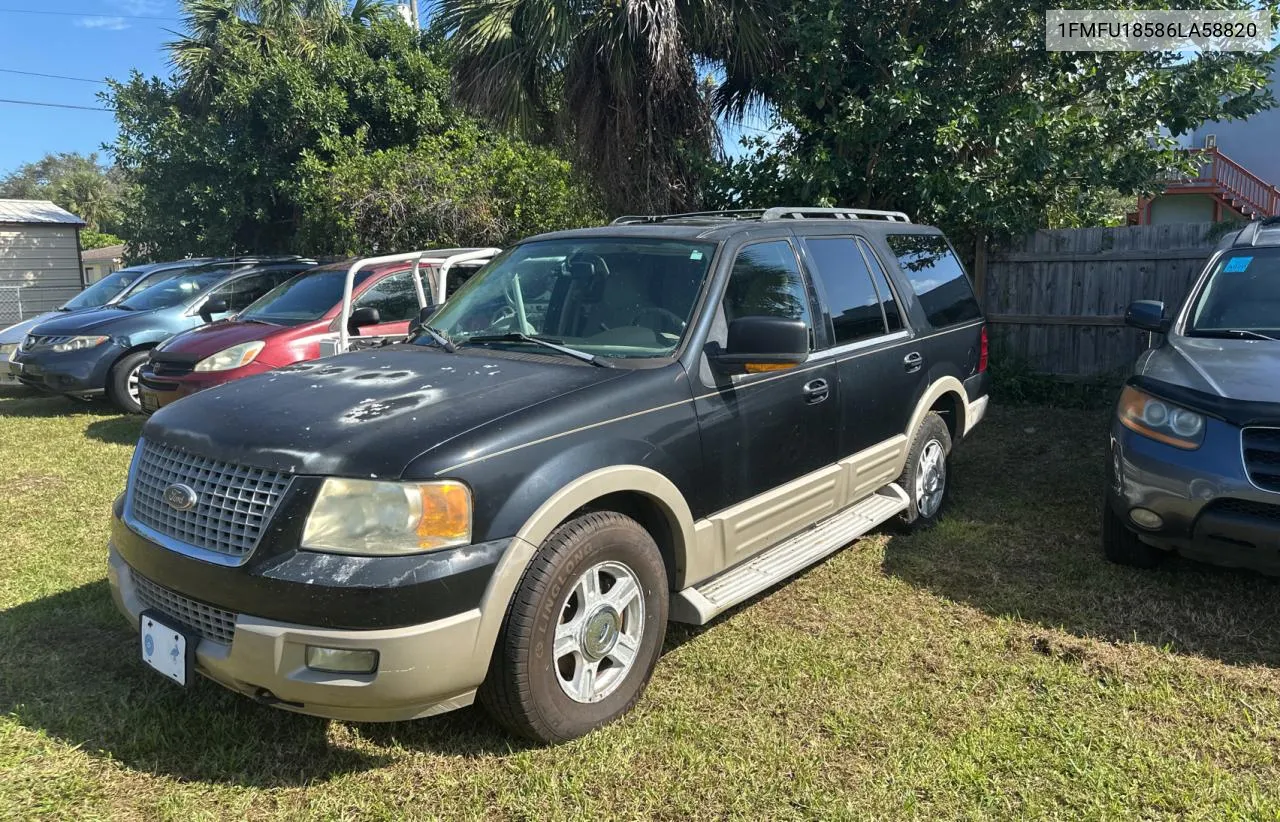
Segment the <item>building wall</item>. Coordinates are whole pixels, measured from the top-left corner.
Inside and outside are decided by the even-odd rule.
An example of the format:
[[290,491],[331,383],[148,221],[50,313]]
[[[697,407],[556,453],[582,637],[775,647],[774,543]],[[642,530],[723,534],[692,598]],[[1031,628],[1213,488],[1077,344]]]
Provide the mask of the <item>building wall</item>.
[[10,293],[6,286],[20,286],[22,318],[55,309],[79,292],[83,286],[77,227],[62,225],[22,225],[2,224],[0,230],[0,300],[6,304]]
[[1150,207],[1150,225],[1185,223],[1208,223],[1214,221],[1214,201],[1209,197],[1201,195],[1162,195],[1155,198]]
[[87,262],[84,264],[85,284],[91,284],[100,280],[104,277],[120,268],[119,261],[115,260],[99,260],[101,261]]
[[[1256,114],[1243,121],[1206,123],[1192,133],[1187,141],[1187,148],[1202,148],[1205,144],[1205,136],[1211,134],[1216,135],[1218,148],[1222,153],[1273,186],[1280,186],[1280,151],[1276,150],[1280,142],[1280,108],[1274,108]],[[1271,90],[1280,97],[1280,61],[1272,67]]]

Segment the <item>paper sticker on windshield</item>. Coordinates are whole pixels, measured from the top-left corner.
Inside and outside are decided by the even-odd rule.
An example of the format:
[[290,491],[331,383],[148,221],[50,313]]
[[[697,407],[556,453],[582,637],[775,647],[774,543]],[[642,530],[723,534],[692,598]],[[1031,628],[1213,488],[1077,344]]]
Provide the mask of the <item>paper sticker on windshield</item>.
[[701,261],[703,258],[703,252],[698,250],[693,250],[690,255],[690,259],[694,261]]
[[1239,273],[1247,271],[1249,266],[1252,261],[1253,257],[1236,257],[1228,260],[1223,270],[1226,273]]

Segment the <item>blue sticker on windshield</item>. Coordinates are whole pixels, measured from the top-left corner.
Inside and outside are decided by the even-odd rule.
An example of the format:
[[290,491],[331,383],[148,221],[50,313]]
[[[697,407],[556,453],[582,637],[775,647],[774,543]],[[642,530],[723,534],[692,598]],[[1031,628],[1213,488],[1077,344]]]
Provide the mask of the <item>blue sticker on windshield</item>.
[[1239,273],[1247,271],[1249,266],[1252,261],[1253,257],[1236,257],[1227,261],[1223,271],[1226,273]]
[[699,261],[703,259],[703,252],[697,250],[693,250],[690,255],[690,259],[693,261]]

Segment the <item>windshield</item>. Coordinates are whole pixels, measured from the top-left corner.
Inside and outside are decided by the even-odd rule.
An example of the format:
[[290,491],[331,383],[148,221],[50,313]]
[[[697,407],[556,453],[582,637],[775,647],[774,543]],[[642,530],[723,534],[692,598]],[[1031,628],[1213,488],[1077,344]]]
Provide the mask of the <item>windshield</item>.
[[1280,334],[1280,248],[1246,248],[1234,250],[1219,259],[1212,274],[1198,296],[1189,316],[1186,333],[1191,336],[1223,336],[1235,332],[1246,332],[1273,337]]
[[[432,320],[433,327],[455,343],[464,345],[476,338],[519,334],[540,338],[602,357],[649,358],[671,355],[683,337],[716,248],[713,243],[663,239],[613,238],[548,240],[523,244],[500,256],[468,281]],[[528,347],[529,343],[514,339],[477,344]],[[416,344],[432,345],[430,338],[419,337]]]
[[234,270],[229,267],[195,268],[184,271],[178,275],[146,288],[129,297],[118,304],[122,308],[141,311],[167,308],[179,305],[188,301],[218,282]]
[[[239,320],[251,320],[289,326],[294,326],[320,319],[342,300],[347,268],[311,272],[295,277],[276,287],[237,315]],[[354,287],[358,287],[374,273],[368,269],[357,272]]]
[[93,284],[63,305],[61,309],[66,311],[100,307],[122,292],[145,274],[142,270],[122,269],[111,273]]

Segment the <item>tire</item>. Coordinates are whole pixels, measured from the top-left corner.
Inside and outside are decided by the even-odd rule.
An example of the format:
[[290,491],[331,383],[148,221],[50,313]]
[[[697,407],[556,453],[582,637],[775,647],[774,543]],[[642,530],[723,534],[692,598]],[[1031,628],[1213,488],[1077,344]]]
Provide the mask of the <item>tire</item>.
[[[905,467],[897,482],[910,498],[908,507],[900,516],[900,522],[910,530],[922,530],[933,526],[939,519],[947,501],[948,459],[952,446],[949,430],[938,413],[930,411],[925,417],[913,436]],[[938,484],[932,492],[928,490],[935,476]]]
[[[487,677],[478,694],[480,703],[497,722],[511,732],[545,744],[571,740],[619,718],[635,705],[649,680],[663,646],[669,606],[666,568],[654,540],[636,521],[615,512],[592,512],[564,523],[547,538],[525,572],[504,618]],[[584,581],[594,577],[603,598],[593,601]],[[619,600],[619,593],[630,590],[635,585],[635,596]],[[614,660],[628,655],[628,647],[635,651],[629,662]],[[597,672],[592,679],[581,675],[589,668]]]
[[1126,527],[1121,519],[1113,510],[1109,502],[1103,501],[1102,544],[1104,556],[1112,563],[1143,569],[1152,569],[1165,557],[1163,551],[1141,541],[1135,532]]
[[139,397],[137,380],[138,372],[148,359],[150,352],[145,350],[126,354],[113,365],[108,375],[106,391],[109,400],[121,411],[132,414],[140,414],[142,410]]

